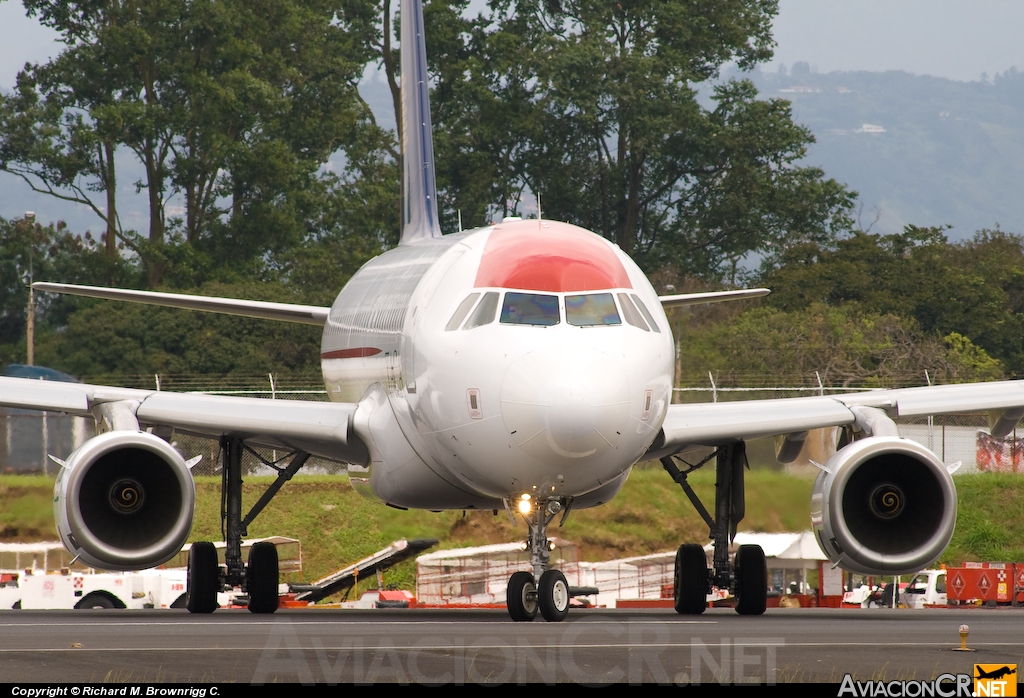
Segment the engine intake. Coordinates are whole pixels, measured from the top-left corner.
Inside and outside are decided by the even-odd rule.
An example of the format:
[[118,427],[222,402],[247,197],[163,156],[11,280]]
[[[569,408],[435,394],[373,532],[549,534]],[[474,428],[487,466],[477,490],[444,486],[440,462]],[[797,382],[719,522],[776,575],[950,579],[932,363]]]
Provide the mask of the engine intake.
[[850,571],[867,574],[892,575],[916,572],[934,563],[949,544],[955,527],[957,503],[955,487],[947,468],[932,452],[915,442],[897,437],[886,436],[868,438],[849,444],[831,457],[816,480],[812,494],[811,511],[812,523],[822,550],[831,561]]
[[160,565],[179,552],[191,529],[195,499],[195,486],[190,472],[181,455],[165,441],[149,433],[120,430],[105,433],[90,439],[72,454],[62,468],[55,485],[54,512],[59,534],[66,547],[92,567],[116,570],[138,570]]

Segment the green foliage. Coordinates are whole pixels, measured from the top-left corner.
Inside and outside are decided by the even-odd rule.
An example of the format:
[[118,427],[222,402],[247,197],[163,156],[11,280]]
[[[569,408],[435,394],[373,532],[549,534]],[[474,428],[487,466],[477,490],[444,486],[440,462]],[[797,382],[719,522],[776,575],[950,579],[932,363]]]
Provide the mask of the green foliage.
[[48,540],[56,537],[56,530],[53,518],[52,505],[54,484],[52,479],[44,476],[6,476],[0,477],[0,539],[13,540]]
[[[0,168],[19,175],[36,190],[89,205],[107,224],[107,252],[115,257],[114,235],[129,245],[145,264],[149,285],[159,285],[172,267],[184,267],[171,276],[189,286],[206,280],[214,268],[248,269],[252,262],[304,241],[320,203],[319,170],[333,152],[356,140],[368,121],[355,88],[372,53],[377,20],[368,2],[263,2],[162,0],[137,6],[133,4],[25,0],[28,12],[59,33],[66,48],[46,65],[29,65],[19,75],[17,92],[0,100]],[[150,228],[145,236],[121,227],[116,205],[117,173],[115,154],[122,149],[131,152],[145,172],[137,187],[147,191]],[[183,218],[168,215],[167,199],[179,192],[186,204]]]
[[980,474],[957,477],[958,503],[957,527],[950,545],[940,560],[950,566],[959,565],[964,561],[991,561],[1024,562],[1024,546],[1020,542],[1024,537],[1024,521],[1016,514],[1024,509],[1024,491],[1020,486],[1019,475],[999,473]]
[[[284,374],[315,371],[319,361],[319,331],[317,327],[124,303],[101,302],[90,302],[71,317],[62,332],[49,334],[37,341],[38,362],[96,382],[114,376],[146,376],[147,387],[153,374],[252,375],[272,372]],[[209,284],[197,290],[200,294],[269,300],[294,300],[294,294],[282,286],[250,283],[233,285]]]
[[799,240],[826,240],[848,227],[853,195],[817,170],[796,166],[813,137],[793,121],[788,103],[778,100],[760,101],[750,81],[729,81],[716,86],[710,110],[697,99],[697,85],[717,77],[720,67],[731,60],[744,69],[771,56],[770,21],[776,10],[775,2],[603,3],[494,0],[486,13],[472,22],[458,16],[465,2],[432,4],[427,33],[442,37],[430,54],[438,83],[435,93],[440,182],[451,219],[458,208],[475,224],[494,206],[502,213],[516,213],[525,192],[541,193],[544,215],[577,223],[612,239],[648,269],[670,265],[713,279],[734,271],[734,262],[752,251],[767,252]]
[[[349,485],[345,476],[298,476],[288,483],[249,527],[249,537],[276,535],[298,538],[302,545],[304,580],[313,580],[366,556],[399,539],[439,538],[439,549],[517,541],[526,537],[523,523],[513,526],[504,512],[400,511],[362,498]],[[706,542],[708,529],[661,467],[636,467],[622,492],[606,506],[572,512],[564,528],[553,528],[550,534],[580,544],[582,560],[603,560],[675,549],[682,540]],[[804,529],[808,522],[811,480],[757,470],[748,475],[747,515],[741,529],[772,532]],[[0,476],[0,511],[13,512],[0,520],[0,539],[41,540],[53,538],[52,505],[52,480],[42,477]],[[197,506],[190,540],[221,540],[220,478],[202,477],[197,478]],[[415,582],[415,563],[408,562],[385,574],[385,582],[412,589]],[[271,482],[271,477],[248,477],[243,487],[243,509],[254,503]],[[704,501],[713,496],[714,471],[701,471],[691,476],[691,482]]]
[[1000,378],[1001,366],[965,337],[952,335],[945,341],[923,332],[913,320],[899,315],[865,311],[859,304],[850,303],[833,306],[815,303],[792,311],[769,307],[756,308],[698,332],[681,331],[679,339],[682,365],[713,371],[720,380],[735,385],[756,385],[763,381],[799,384],[817,371],[824,385],[850,387],[890,387],[923,380],[925,369],[936,382],[958,382]]
[[[784,311],[810,308],[820,303],[833,308],[855,306],[865,313],[892,314],[912,319],[928,335],[948,338],[950,349],[969,362],[985,364],[989,359],[965,356],[953,334],[960,335],[1003,364],[1010,375],[1020,375],[1024,368],[1024,238],[997,230],[983,230],[968,242],[948,243],[942,228],[908,227],[902,234],[882,236],[858,233],[827,246],[809,242],[786,251],[762,276],[762,281],[774,290],[767,303]],[[992,375],[995,365],[988,363],[982,374]]]
[[[0,363],[23,362],[29,291],[28,284],[31,279],[90,284],[98,284],[110,280],[123,285],[133,285],[137,279],[132,265],[121,257],[109,258],[91,235],[78,236],[67,230],[62,223],[46,225],[24,220],[8,221],[0,218]],[[37,317],[46,319],[42,327],[56,328],[62,326],[81,303],[80,299],[36,293]]]
[[[367,555],[400,538],[439,538],[441,548],[514,541],[524,537],[524,527],[513,527],[503,511],[496,517],[490,512],[453,512],[399,511],[365,500],[353,491],[344,477],[299,476],[286,485],[250,527],[250,536],[280,535],[298,538],[303,545],[304,580],[312,580]],[[674,549],[683,541],[706,542],[707,528],[669,477],[656,465],[636,467],[620,495],[602,507],[573,512],[564,528],[554,528],[552,534],[580,544],[582,559],[597,561]],[[965,561],[1024,561],[1024,547],[1014,541],[1024,540],[1024,519],[1012,513],[1024,510],[1024,494],[1018,475],[988,473],[955,477],[959,500],[956,533],[940,562],[953,566]],[[747,508],[741,530],[772,532],[804,530],[808,527],[811,480],[757,469],[747,474]],[[55,536],[52,518],[52,479],[41,476],[0,476],[0,540],[48,540]],[[197,507],[191,540],[221,540],[219,478],[197,478]],[[701,470],[689,477],[692,485],[705,502],[713,494],[714,472]],[[413,589],[415,566],[409,562],[385,575],[385,581]],[[244,504],[253,503],[270,483],[270,478],[248,478],[243,489]]]

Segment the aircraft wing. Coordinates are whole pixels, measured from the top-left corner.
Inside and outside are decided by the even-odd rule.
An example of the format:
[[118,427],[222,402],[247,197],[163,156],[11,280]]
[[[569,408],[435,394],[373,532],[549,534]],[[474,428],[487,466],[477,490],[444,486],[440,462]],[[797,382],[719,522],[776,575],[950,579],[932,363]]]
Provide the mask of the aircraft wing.
[[62,412],[83,417],[96,416],[103,406],[117,403],[132,412],[142,427],[169,427],[181,432],[214,438],[227,435],[243,438],[255,445],[301,450],[317,456],[341,462],[363,463],[367,461],[366,448],[351,429],[357,404],[238,397],[142,390],[82,384],[0,377],[0,406],[24,409]]
[[325,325],[330,309],[325,307],[283,303],[145,291],[44,282],[32,283],[34,290],[104,299],[139,303],[184,309],[321,326]]
[[795,434],[812,429],[853,424],[858,420],[857,407],[879,408],[893,418],[984,411],[989,412],[993,424],[992,433],[997,436],[1009,433],[1024,413],[1024,381],[1000,381],[886,390],[875,390],[850,394],[798,398],[670,405],[660,433],[648,451],[647,458],[658,458],[675,453],[689,446],[716,446],[733,441],[778,435]]
[[743,289],[726,291],[706,292],[659,296],[659,299],[665,309],[736,300],[742,300],[760,297],[770,294],[770,290],[766,288],[757,288],[753,289]]

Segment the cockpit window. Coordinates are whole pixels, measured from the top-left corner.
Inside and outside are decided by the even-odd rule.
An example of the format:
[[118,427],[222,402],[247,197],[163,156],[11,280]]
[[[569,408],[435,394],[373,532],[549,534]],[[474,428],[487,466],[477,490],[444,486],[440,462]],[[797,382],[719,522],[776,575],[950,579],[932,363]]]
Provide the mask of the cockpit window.
[[480,295],[479,293],[472,293],[462,301],[445,327],[446,332],[458,329],[462,322],[470,311]]
[[626,293],[619,293],[618,298],[627,323],[648,332],[650,330]]
[[566,319],[569,324],[583,327],[603,325],[621,325],[621,320],[611,293],[599,293],[601,294],[569,295],[565,296]]
[[467,330],[493,322],[497,308],[499,294],[496,292],[487,292],[475,310],[466,323],[463,329]]
[[656,333],[660,333],[660,329],[648,309],[642,301],[636,294],[632,294],[631,297],[635,302],[640,311],[650,326]]
[[504,304],[501,311],[500,322],[506,324],[515,324],[541,326],[557,325],[560,321],[558,296],[510,292],[505,294]]

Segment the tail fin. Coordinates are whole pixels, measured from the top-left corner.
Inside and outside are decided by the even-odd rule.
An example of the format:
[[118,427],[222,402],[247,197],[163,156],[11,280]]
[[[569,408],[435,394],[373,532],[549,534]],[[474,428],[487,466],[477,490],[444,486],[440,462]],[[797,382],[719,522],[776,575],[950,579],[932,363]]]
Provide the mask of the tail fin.
[[428,238],[439,238],[442,234],[439,226],[430,112],[422,0],[401,0],[401,89],[403,181],[401,246]]

